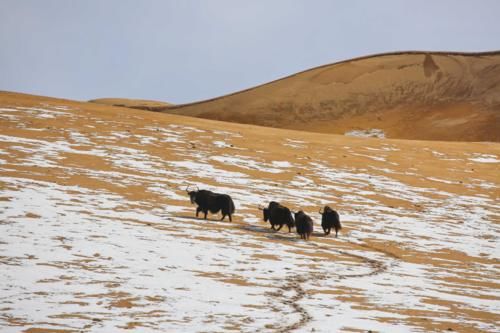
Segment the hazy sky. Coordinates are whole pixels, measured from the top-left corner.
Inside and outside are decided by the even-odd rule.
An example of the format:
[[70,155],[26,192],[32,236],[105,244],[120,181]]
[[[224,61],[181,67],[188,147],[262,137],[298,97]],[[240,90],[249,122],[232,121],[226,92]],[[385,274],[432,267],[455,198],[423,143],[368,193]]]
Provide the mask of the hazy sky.
[[308,0],[221,0],[189,1],[61,0],[0,0],[0,89],[81,100],[103,97],[122,97],[152,99],[181,103],[214,97],[246,88],[317,66],[349,58],[388,51],[414,50],[488,51],[500,49],[500,0],[431,0],[427,1],[401,0],[332,1]]

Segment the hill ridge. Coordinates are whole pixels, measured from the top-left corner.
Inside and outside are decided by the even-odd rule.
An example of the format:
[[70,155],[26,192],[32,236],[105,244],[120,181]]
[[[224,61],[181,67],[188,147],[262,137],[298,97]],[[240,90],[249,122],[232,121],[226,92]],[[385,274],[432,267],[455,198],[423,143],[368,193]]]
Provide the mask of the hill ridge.
[[206,99],[180,104],[176,104],[165,108],[159,111],[168,109],[171,110],[213,101],[246,92],[290,78],[307,72],[341,64],[356,61],[379,57],[399,55],[423,55],[427,54],[434,55],[444,55],[467,56],[479,56],[500,55],[500,50],[487,51],[481,52],[442,51],[423,51],[411,50],[409,51],[398,51],[378,53],[362,56],[347,59],[325,64],[310,68],[263,83],[247,88],[230,93]]
[[478,52],[402,51],[359,57],[319,66],[243,90],[205,100],[168,107],[160,111],[168,113],[240,123],[327,133],[385,137],[407,139],[458,141],[500,141],[500,128],[500,51]]

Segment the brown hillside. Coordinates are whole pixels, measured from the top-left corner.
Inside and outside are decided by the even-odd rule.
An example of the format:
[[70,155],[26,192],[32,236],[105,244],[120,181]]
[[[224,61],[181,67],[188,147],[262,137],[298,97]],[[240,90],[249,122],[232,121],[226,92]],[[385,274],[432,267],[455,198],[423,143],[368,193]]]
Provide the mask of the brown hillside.
[[121,107],[125,107],[142,110],[155,111],[164,110],[164,109],[172,106],[173,104],[169,103],[156,101],[136,99],[118,98],[102,98],[98,99],[93,99],[88,102],[94,103]]
[[[498,247],[500,236],[500,177],[500,142],[449,142],[361,138],[239,124],[16,93],[0,92],[0,332],[188,332],[399,332],[498,332],[500,293],[500,254]],[[314,220],[314,232],[308,241],[302,240],[293,229],[273,230],[257,206],[276,200],[295,210],[303,210]],[[196,217],[196,210],[185,190],[188,185],[231,195],[237,208],[230,223],[219,214]],[[319,209],[328,204],[339,212],[343,226],[338,236],[324,234]]]
[[405,52],[378,55],[354,59],[315,68],[247,90],[205,101],[169,107],[165,112],[218,120],[327,133],[344,134],[350,131],[368,131],[372,129],[380,129],[390,138],[433,140],[468,141],[500,141],[500,52],[478,53],[441,53]]

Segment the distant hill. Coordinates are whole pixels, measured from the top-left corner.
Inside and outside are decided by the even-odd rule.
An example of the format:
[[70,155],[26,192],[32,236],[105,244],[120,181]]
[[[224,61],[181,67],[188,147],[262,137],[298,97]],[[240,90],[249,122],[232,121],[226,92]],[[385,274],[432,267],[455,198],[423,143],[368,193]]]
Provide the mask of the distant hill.
[[405,52],[375,55],[344,61],[315,68],[249,89],[213,99],[188,104],[164,107],[157,109],[169,113],[233,122],[326,133],[383,136],[391,138],[433,140],[468,141],[500,141],[500,51],[484,53]]
[[144,110],[155,111],[164,110],[169,107],[173,106],[173,104],[164,102],[153,101],[149,100],[134,99],[120,98],[102,98],[98,99],[93,99],[88,102],[94,103],[121,107],[125,107]]

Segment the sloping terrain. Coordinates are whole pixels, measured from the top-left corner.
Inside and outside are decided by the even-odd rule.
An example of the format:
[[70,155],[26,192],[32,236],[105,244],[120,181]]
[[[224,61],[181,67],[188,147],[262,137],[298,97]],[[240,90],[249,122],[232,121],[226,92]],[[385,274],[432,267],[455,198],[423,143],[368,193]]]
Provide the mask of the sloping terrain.
[[500,141],[500,52],[480,53],[448,53],[403,52],[364,57],[323,66],[309,70],[247,90],[201,102],[169,107],[164,112],[233,122],[327,133],[375,136],[404,139],[460,141]]
[[[461,332],[498,332],[500,307],[499,260],[500,213],[499,198],[500,143],[457,143],[360,138],[264,128],[19,94],[0,93],[0,332],[117,332],[124,331],[159,332],[185,331],[208,332],[337,332],[422,332],[451,330]],[[296,210],[303,209],[315,220],[315,232],[310,241],[303,241],[294,233],[272,231],[256,206],[275,199]],[[184,190],[187,183],[232,195],[238,209],[232,223],[219,221],[219,214],[207,220],[197,218]],[[338,210],[344,226],[338,238],[322,236],[317,210],[327,203]]]
[[138,99],[116,98],[101,98],[99,99],[90,100],[89,102],[94,103],[113,106],[124,107],[142,110],[155,111],[164,110],[174,104],[163,102],[155,101]]

